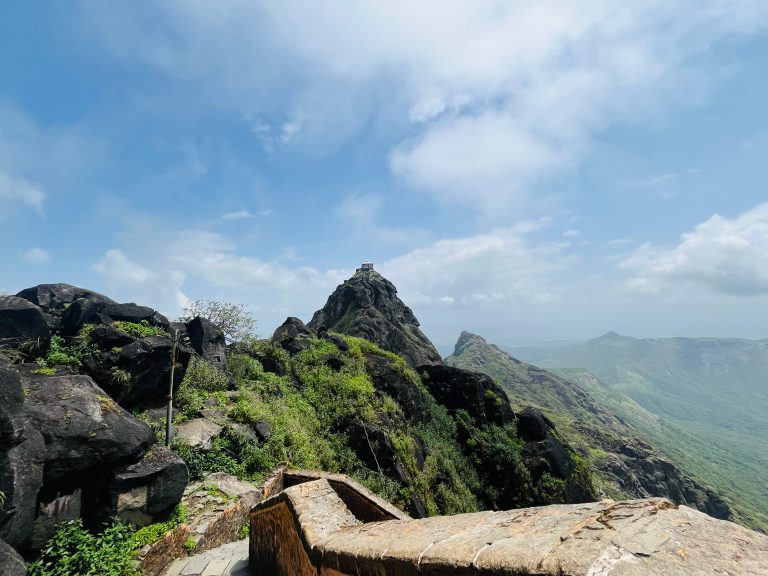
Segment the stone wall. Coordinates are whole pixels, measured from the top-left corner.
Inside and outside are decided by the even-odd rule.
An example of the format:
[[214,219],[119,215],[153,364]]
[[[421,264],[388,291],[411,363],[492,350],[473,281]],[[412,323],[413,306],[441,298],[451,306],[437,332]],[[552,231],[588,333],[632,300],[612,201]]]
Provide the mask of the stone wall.
[[608,575],[639,576],[648,574],[691,575],[722,574],[764,576],[768,565],[768,537],[660,498],[617,502],[609,500],[584,504],[547,506],[498,512],[486,512],[420,519],[397,519],[369,522],[353,513],[326,477],[286,487],[282,492],[256,505],[251,512],[250,563],[253,574],[345,576],[489,575],[586,576]]

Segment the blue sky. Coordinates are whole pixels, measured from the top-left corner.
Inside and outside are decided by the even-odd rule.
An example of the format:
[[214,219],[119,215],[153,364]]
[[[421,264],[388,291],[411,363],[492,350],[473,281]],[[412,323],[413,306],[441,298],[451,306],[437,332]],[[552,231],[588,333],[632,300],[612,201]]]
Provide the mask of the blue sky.
[[0,4],[0,255],[5,263],[0,289],[12,293],[36,283],[64,281],[102,291],[119,300],[144,302],[174,317],[190,298],[225,299],[250,305],[265,336],[289,314],[308,320],[337,284],[368,258],[393,282],[442,351],[449,351],[461,330],[472,330],[501,345],[593,337],[610,330],[637,336],[711,336],[768,337],[768,114],[768,4],[760,0],[521,2],[403,2],[112,1],[47,2],[8,0]]

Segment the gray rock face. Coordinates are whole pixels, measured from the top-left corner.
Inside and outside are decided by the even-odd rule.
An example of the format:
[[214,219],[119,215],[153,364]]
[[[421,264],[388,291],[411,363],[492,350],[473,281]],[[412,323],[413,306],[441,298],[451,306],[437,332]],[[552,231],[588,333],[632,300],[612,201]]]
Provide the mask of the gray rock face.
[[186,441],[191,447],[203,450],[208,450],[212,445],[213,439],[223,432],[223,427],[205,418],[197,418],[180,423],[176,428],[176,437]]
[[46,449],[44,475],[44,483],[48,486],[79,485],[92,479],[110,468],[139,460],[149,447],[153,438],[151,429],[134,418],[117,404],[86,375],[55,376],[29,375],[24,377],[23,383],[26,389],[25,412],[44,438]]
[[323,308],[315,313],[308,327],[318,332],[323,327],[329,330],[364,338],[375,343],[384,349],[402,355],[412,367],[427,364],[440,364],[442,360],[435,347],[419,328],[419,323],[411,310],[399,299],[395,286],[388,280],[373,270],[360,269],[352,277],[336,288]]
[[[18,373],[0,366],[0,489],[5,495],[5,504],[0,509],[0,537],[13,546],[20,546],[30,538],[32,533],[38,494],[42,486],[45,449],[42,435],[35,429],[23,411],[24,396]],[[1,569],[0,574],[6,574]]]
[[42,309],[29,301],[15,296],[0,296],[0,344],[15,347],[28,343],[34,343],[34,349],[44,349],[50,340],[51,334],[45,315]]
[[0,573],[4,576],[25,576],[27,572],[25,563],[23,559],[12,547],[2,540],[0,540]]
[[154,446],[140,461],[117,471],[110,492],[112,509],[117,509],[118,517],[139,527],[152,523],[171,511],[175,505],[179,503],[184,493],[189,477],[187,466],[174,452],[163,446]]

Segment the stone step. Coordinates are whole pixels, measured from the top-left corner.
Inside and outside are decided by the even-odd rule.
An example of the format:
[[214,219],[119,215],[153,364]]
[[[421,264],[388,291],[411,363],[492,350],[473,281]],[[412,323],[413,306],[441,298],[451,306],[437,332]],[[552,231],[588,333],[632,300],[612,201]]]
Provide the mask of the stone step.
[[180,559],[173,562],[163,574],[163,576],[248,576],[248,539],[229,543],[197,555]]

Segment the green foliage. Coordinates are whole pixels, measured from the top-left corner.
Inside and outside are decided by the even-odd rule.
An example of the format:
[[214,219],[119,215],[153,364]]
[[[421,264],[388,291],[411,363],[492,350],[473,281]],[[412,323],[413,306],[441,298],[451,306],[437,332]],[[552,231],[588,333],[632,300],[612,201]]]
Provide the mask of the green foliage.
[[185,540],[183,544],[183,547],[189,552],[193,551],[197,545],[197,543],[195,539],[192,535],[189,535]]
[[138,576],[139,572],[134,565],[134,545],[129,527],[118,522],[111,524],[100,534],[94,535],[84,529],[81,519],[62,523],[53,537],[47,542],[38,559],[29,566],[28,575],[34,576]]
[[179,504],[174,509],[167,521],[148,525],[135,531],[131,537],[131,545],[133,549],[138,550],[148,544],[152,544],[158,540],[168,532],[174,529],[180,524],[186,521],[188,512],[185,506]]
[[168,332],[164,328],[153,326],[146,320],[143,320],[139,323],[124,321],[114,321],[111,325],[119,330],[135,338],[144,338],[154,336],[168,336]]
[[113,366],[110,370],[111,377],[113,382],[120,385],[124,385],[128,384],[131,380],[131,374],[127,371],[123,369]]
[[6,496],[4,492],[1,489],[0,491],[0,509],[3,509],[5,505],[6,500]]
[[202,407],[204,402],[212,393],[226,390],[230,381],[226,374],[206,360],[197,356],[192,356],[182,381],[174,397],[174,405],[187,416],[194,416]]
[[56,370],[54,368],[45,366],[42,366],[38,368],[31,371],[31,373],[36,374],[47,375],[51,376],[56,374]]

